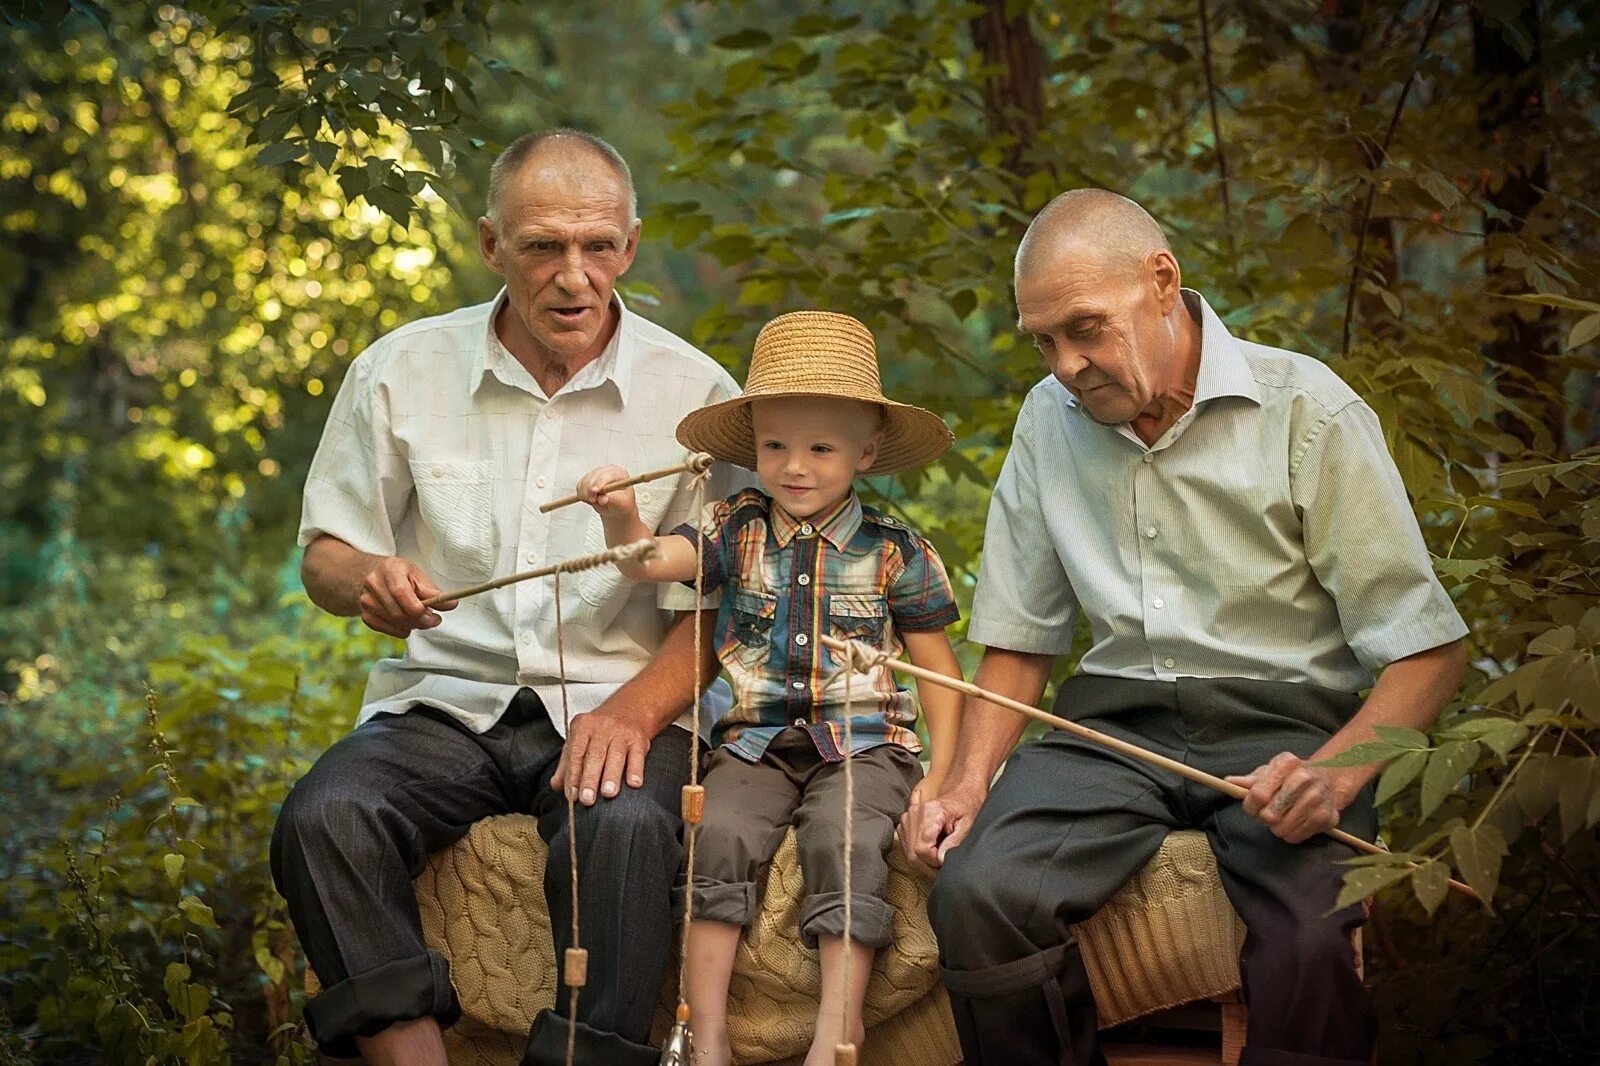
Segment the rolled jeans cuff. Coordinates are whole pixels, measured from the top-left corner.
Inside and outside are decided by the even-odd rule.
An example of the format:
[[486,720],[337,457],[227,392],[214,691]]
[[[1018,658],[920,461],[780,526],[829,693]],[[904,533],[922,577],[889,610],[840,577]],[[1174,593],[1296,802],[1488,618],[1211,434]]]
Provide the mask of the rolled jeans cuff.
[[[853,942],[875,949],[887,946],[892,942],[891,922],[893,907],[876,896],[855,892],[851,896],[851,938]],[[815,949],[820,936],[842,937],[845,929],[843,892],[826,892],[806,897],[801,911],[799,925],[803,941],[808,948]]]
[[1256,1048],[1247,1045],[1241,1050],[1240,1066],[1369,1066],[1366,1060],[1352,1059],[1324,1056],[1303,1052],[1295,1052],[1283,1050]]
[[599,1030],[580,1021],[573,1023],[567,1018],[547,1008],[537,1013],[532,1024],[527,1045],[522,1060],[522,1066],[563,1066],[568,1060],[566,1055],[569,1027],[575,1029],[573,1062],[609,1066],[659,1066],[660,1052],[653,1047],[635,1043],[617,1034]]
[[[721,882],[697,875],[694,880],[695,888],[693,914],[694,920],[704,920],[745,927],[749,925],[758,910],[756,885],[752,882]],[[680,885],[673,890],[672,901],[674,921],[682,921],[685,888]]]
[[445,1028],[458,1020],[462,1011],[450,980],[448,959],[430,949],[423,954],[391,962],[350,977],[327,988],[306,1004],[305,1017],[309,1028],[323,1054],[337,1058],[356,1058],[361,1055],[354,1038],[373,1036],[396,1023],[432,1016]]

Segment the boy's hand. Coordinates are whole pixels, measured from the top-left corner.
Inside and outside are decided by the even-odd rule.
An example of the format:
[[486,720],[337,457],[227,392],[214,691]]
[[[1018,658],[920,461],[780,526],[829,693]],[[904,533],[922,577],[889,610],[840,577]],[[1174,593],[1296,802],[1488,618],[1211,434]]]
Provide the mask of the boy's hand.
[[925,801],[934,799],[939,793],[943,786],[947,774],[943,771],[929,771],[913,789],[908,806],[915,806]]
[[593,507],[603,520],[627,520],[637,517],[637,506],[633,488],[629,487],[608,492],[601,491],[605,485],[627,479],[630,475],[620,466],[610,465],[593,469],[581,478],[575,491],[587,503]]

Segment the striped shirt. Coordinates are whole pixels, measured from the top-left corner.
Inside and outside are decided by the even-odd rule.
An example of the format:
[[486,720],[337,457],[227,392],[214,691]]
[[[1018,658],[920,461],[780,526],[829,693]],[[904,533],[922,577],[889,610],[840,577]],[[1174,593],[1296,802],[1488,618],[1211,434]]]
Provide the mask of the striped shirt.
[[1331,369],[1310,357],[1237,339],[1198,293],[1184,289],[1185,304],[1202,329],[1202,347],[1193,407],[1155,443],[1146,446],[1128,426],[1097,423],[1058,381],[1047,377],[1032,389],[1019,412],[1014,438],[991,501],[968,639],[991,647],[1053,655],[1070,652],[1079,611],[1087,616],[1093,640],[1078,669],[1084,674],[1168,681],[1181,677],[1238,677],[1312,684],[1347,693],[1366,688],[1388,663],[1461,638],[1467,629],[1437,577],[1376,415]]
[[[711,741],[754,763],[777,734],[792,725],[806,728],[825,761],[843,760],[846,679],[831,676],[841,667],[836,655],[818,643],[819,634],[858,640],[898,658],[904,649],[899,633],[941,630],[960,617],[943,564],[931,544],[902,524],[862,504],[853,492],[827,515],[804,521],[793,518],[760,491],[746,490],[708,507],[698,530],[686,523],[672,532],[704,545],[704,589],[723,591],[714,637],[733,688],[735,706],[715,727]],[[880,665],[865,675],[856,674],[851,691],[852,753],[890,743],[921,751],[915,731],[916,707],[912,694],[898,685],[890,668]]]

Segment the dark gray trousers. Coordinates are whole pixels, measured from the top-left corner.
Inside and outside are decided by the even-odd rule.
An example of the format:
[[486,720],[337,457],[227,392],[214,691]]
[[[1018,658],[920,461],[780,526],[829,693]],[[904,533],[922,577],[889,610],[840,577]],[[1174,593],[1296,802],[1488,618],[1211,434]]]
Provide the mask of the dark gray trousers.
[[[305,1009],[309,1026],[325,1054],[356,1056],[355,1037],[375,1034],[395,1022],[432,1015],[448,1025],[460,1014],[445,958],[425,945],[412,884],[431,854],[458,840],[484,817],[515,812],[533,813],[551,854],[544,882],[557,960],[570,944],[571,903],[567,816],[563,796],[547,787],[564,744],[536,695],[524,688],[492,729],[476,735],[446,713],[422,706],[369,720],[326,751],[286,798],[271,843],[271,869],[310,964],[325,988]],[[577,810],[581,936],[590,956],[589,979],[578,1001],[578,1062],[654,1066],[659,1054],[648,1045],[650,1026],[673,939],[669,895],[680,866],[680,789],[688,778],[690,734],[672,726],[654,739],[646,761],[645,785]],[[535,1017],[524,1062],[530,1066],[557,1066],[564,1062],[568,1019],[547,1009]]]
[[[1352,849],[1320,836],[1297,846],[1284,843],[1225,795],[1058,730],[1014,752],[963,844],[950,852],[932,890],[929,906],[967,1066],[1087,1066],[1104,1062],[1084,966],[1069,927],[1091,916],[1154,854],[1169,830],[1203,828],[1215,852],[1224,888],[1248,930],[1239,961],[1249,1016],[1244,1066],[1361,1066],[1369,1061],[1376,1041],[1376,1015],[1356,968],[1350,937],[1364,916],[1357,905],[1330,914]],[[1077,675],[1062,685],[1055,712],[1219,776],[1247,772],[1284,750],[1308,756],[1359,709],[1359,697],[1307,685],[1228,678],[1159,682]],[[1373,839],[1377,816],[1367,793],[1344,812],[1343,829]]]

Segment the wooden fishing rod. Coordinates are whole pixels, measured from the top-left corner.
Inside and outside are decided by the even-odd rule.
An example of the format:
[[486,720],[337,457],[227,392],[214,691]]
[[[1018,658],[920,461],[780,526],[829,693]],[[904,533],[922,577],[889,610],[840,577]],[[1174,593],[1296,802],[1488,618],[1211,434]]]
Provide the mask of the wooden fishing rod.
[[[892,658],[857,641],[845,641],[826,635],[817,638],[824,645],[843,655],[853,670],[865,670],[880,663],[896,671],[973,696],[1074,734],[1086,740],[1172,772],[1187,779],[1208,786],[1239,801],[1249,793],[1246,788],[1178,761],[1024,703],[989,691],[963,680],[957,680],[905,661]],[[1367,854],[1389,854],[1382,847],[1337,828],[1322,831],[1329,837]],[[1475,900],[1482,901],[1476,891],[1464,883],[1451,879],[1449,887]]]
[[[685,463],[637,475],[604,485],[600,492],[609,492],[639,484],[685,473],[699,474],[705,472],[713,461],[713,457],[705,453],[694,453]],[[539,507],[540,513],[545,513],[583,501],[582,495],[574,494],[545,503]]]
[[653,557],[658,550],[654,538],[647,538],[632,543],[611,548],[601,552],[572,558],[563,562],[517,573],[465,588],[441,593],[422,601],[425,606],[432,607],[523,581],[552,575],[558,572],[568,573],[591,569],[619,561],[643,561]]

